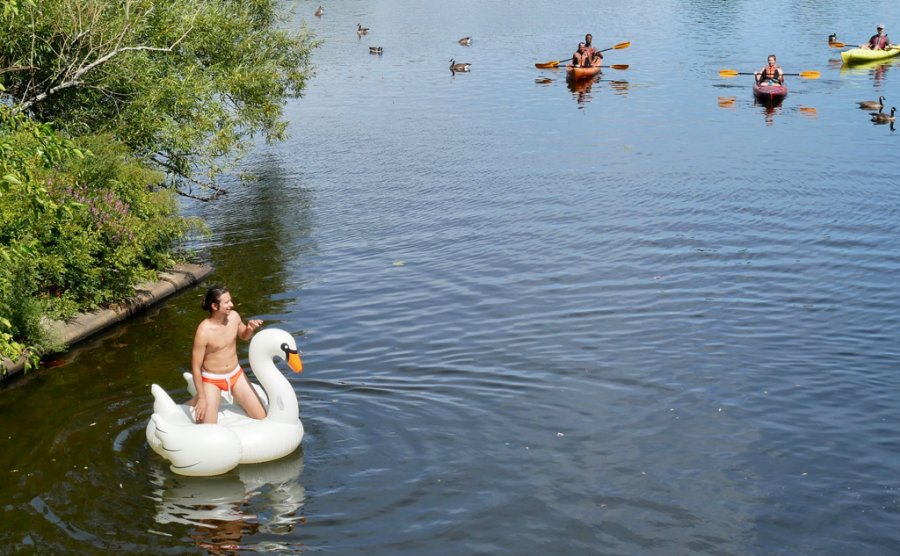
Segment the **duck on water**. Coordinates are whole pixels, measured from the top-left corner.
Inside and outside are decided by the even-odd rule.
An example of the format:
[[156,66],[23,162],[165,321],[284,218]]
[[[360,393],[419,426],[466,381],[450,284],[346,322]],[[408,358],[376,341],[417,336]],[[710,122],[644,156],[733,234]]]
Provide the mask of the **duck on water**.
[[452,73],[461,72],[470,72],[471,63],[457,63],[454,59],[450,59],[450,70]]

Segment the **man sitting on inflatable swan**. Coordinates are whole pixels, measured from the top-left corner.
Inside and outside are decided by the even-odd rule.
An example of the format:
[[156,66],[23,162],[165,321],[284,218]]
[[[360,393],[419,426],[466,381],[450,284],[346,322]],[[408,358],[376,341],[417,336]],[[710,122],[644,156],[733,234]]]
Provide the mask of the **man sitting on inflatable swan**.
[[[263,321],[251,320],[245,325],[234,308],[230,293],[224,287],[213,287],[207,292],[202,307],[210,313],[197,327],[192,350],[192,374],[184,373],[190,390],[196,390],[195,397],[178,406],[158,384],[151,387],[154,398],[154,411],[146,430],[148,442],[155,451],[170,461],[173,472],[185,475],[202,476],[225,473],[240,463],[253,463],[273,460],[289,454],[299,445],[303,435],[296,395],[291,385],[274,364],[273,357],[282,357],[295,372],[301,372],[302,366],[295,341],[291,335],[280,329],[264,330],[253,336]],[[238,361],[236,343],[238,337],[245,340],[253,338],[250,345],[250,366],[262,387],[251,385]]]

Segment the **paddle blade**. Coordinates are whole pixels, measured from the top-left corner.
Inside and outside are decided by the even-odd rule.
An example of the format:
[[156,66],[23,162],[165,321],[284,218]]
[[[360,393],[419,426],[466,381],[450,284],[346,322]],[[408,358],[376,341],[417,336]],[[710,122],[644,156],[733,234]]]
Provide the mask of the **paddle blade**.
[[822,73],[818,71],[803,71],[799,73],[799,77],[806,79],[818,79]]
[[555,60],[551,61],[542,63],[535,63],[535,67],[540,69],[555,68],[559,66],[560,62],[561,61]]
[[630,67],[629,66],[628,64],[615,64],[608,66],[613,69],[620,70],[626,70]]
[[846,46],[845,43],[839,42],[831,42],[833,43],[829,43],[829,47],[834,48],[843,48]]
[[719,75],[722,77],[734,77],[740,75],[740,74],[741,73],[736,70],[730,69],[723,69],[719,71]]
[[624,49],[629,48],[631,44],[630,41],[628,42],[624,42],[617,44],[612,48],[614,49]]

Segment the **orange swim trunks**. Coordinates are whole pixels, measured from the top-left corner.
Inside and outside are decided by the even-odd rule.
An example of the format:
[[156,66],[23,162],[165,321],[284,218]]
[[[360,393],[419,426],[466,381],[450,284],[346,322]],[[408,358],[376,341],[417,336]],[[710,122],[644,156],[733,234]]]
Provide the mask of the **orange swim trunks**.
[[232,388],[243,374],[242,366],[238,365],[234,370],[226,374],[218,374],[205,371],[200,372],[203,383],[209,383],[214,385],[224,392],[226,392],[225,397],[229,403],[233,403]]

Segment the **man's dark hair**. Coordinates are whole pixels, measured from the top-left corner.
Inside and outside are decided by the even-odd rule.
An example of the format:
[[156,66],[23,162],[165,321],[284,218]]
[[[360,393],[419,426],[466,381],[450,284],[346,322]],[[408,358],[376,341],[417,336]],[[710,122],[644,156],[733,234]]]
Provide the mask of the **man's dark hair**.
[[227,288],[219,285],[209,288],[201,305],[202,308],[207,311],[212,311],[212,304],[218,304],[222,295],[229,292]]

